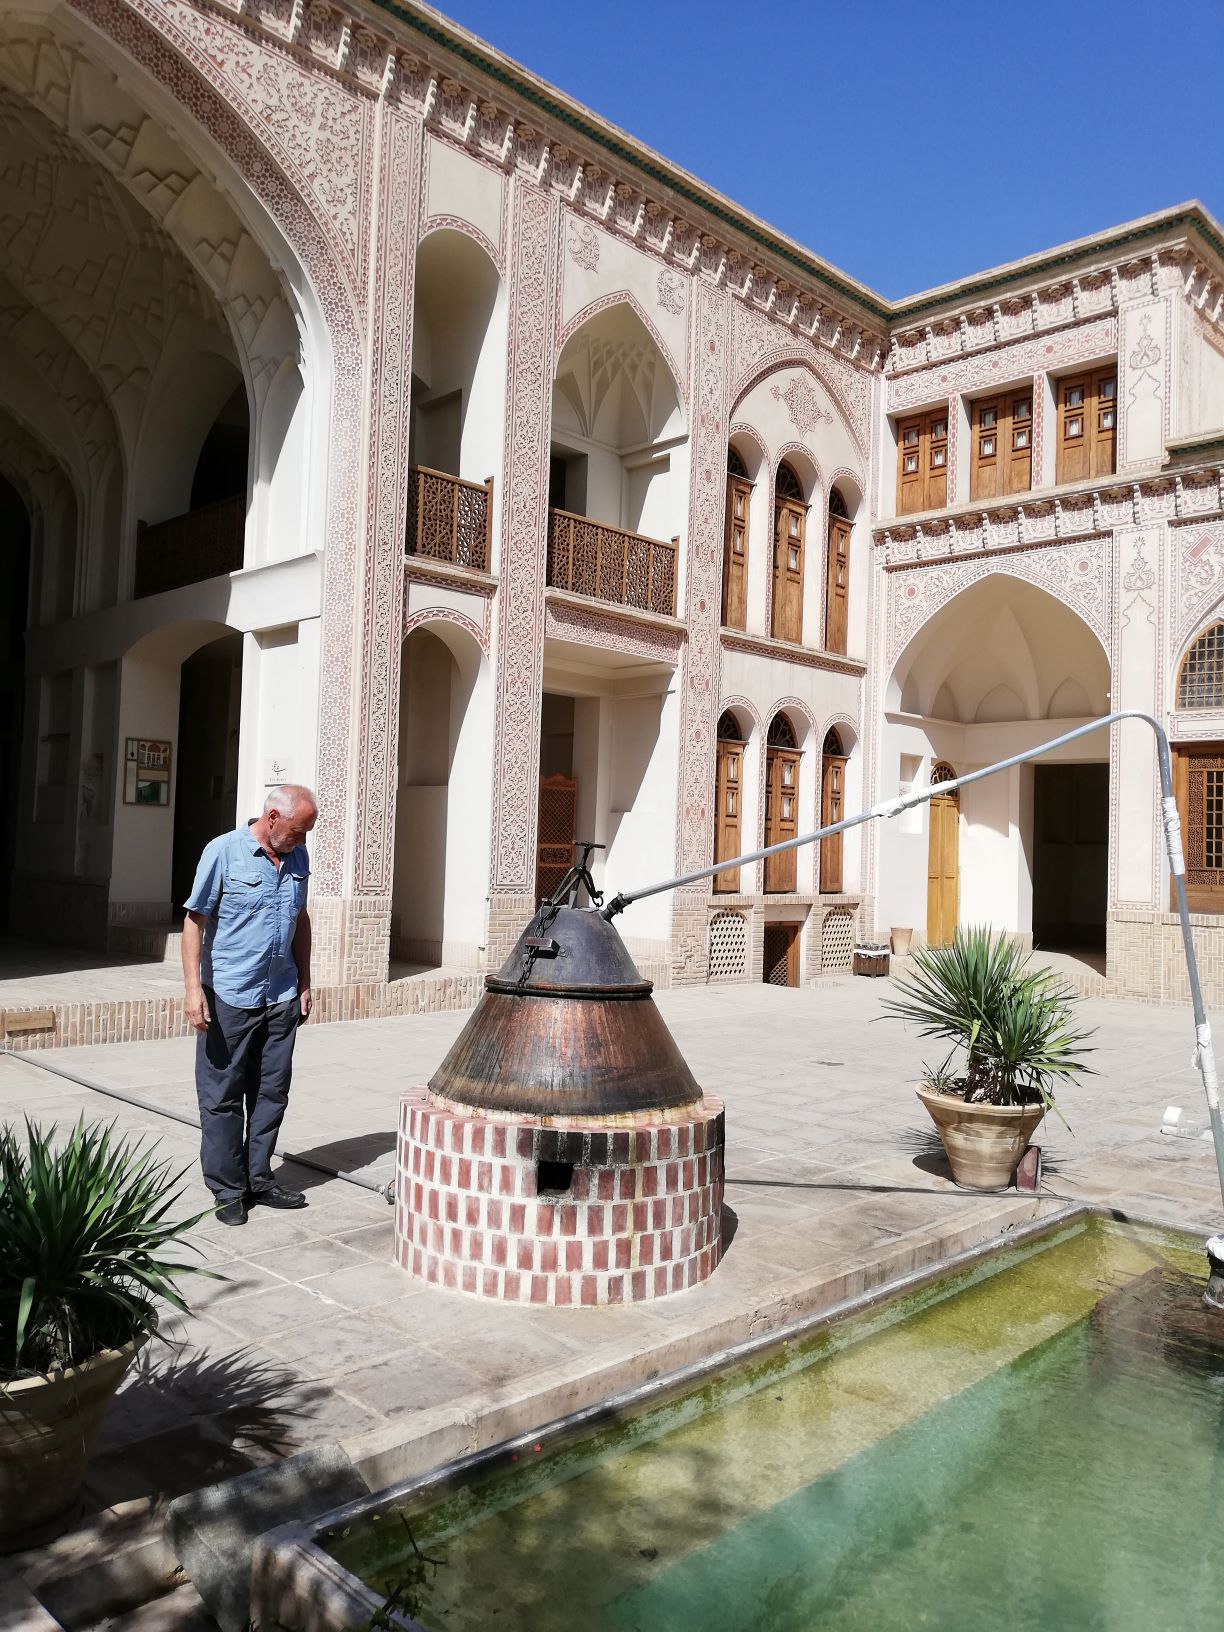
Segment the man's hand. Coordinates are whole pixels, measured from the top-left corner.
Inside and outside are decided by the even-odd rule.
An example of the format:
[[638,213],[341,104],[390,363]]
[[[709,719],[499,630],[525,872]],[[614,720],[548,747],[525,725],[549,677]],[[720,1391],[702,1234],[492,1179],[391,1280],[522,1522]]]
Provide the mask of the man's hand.
[[189,1022],[197,1032],[206,1032],[211,1018],[206,998],[201,986],[186,989],[184,1011]]
[[309,1018],[313,1004],[311,989],[309,985],[302,985],[299,992],[301,1016],[303,1023]]

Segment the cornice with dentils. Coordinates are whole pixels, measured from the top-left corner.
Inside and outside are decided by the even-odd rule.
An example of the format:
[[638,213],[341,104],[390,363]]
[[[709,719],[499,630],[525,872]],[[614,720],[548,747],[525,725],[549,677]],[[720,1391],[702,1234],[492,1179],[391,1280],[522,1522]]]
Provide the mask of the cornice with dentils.
[[1092,266],[1099,267],[1181,244],[1207,261],[1214,276],[1224,282],[1224,228],[1195,200],[893,302],[843,272],[543,80],[434,9],[411,0],[356,0],[354,8],[390,17],[426,51],[439,48],[526,108],[543,124],[554,122],[557,140],[585,142],[622,171],[623,177],[664,195],[655,200],[674,209],[694,209],[702,219],[693,225],[721,228],[732,251],[754,253],[770,260],[769,272],[808,281],[817,298],[835,300],[850,308],[851,318],[887,333],[950,317],[983,302]]

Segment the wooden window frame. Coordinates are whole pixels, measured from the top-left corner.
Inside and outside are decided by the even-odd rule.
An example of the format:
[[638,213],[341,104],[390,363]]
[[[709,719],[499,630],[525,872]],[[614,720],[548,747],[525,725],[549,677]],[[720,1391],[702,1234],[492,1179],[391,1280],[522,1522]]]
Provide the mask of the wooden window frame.
[[[1185,880],[1188,906],[1191,913],[1224,914],[1224,740],[1171,745],[1174,794],[1181,822],[1186,869]],[[1207,814],[1214,804],[1217,819],[1214,843]],[[1170,911],[1177,911],[1175,881],[1170,877]],[[1222,864],[1214,867],[1207,865],[1213,858]]]
[[[798,835],[798,801],[801,771],[801,751],[797,748],[798,738],[789,717],[777,714],[771,724],[767,740],[765,818],[764,829],[766,847]],[[764,893],[794,893],[797,888],[797,852],[791,851],[765,859]],[[790,817],[783,816],[782,801],[787,793],[792,797]],[[783,734],[789,737],[789,745],[781,741]]]
[[989,397],[976,399],[969,404],[971,452],[970,500],[989,500],[1032,489],[1033,414],[1033,391],[1030,383],[995,393]]
[[[1175,691],[1176,709],[1180,712],[1224,711],[1224,623],[1216,619],[1199,632],[1187,648],[1179,665]],[[1194,684],[1196,696],[1186,697],[1187,686]],[[1209,684],[1211,689],[1203,700]]]
[[[826,735],[822,750],[821,771],[821,805],[820,826],[826,826],[845,818],[845,773],[848,759],[837,732],[831,729]],[[835,834],[819,841],[819,894],[844,894],[843,834]]]
[[848,596],[853,524],[845,512],[845,503],[836,487],[830,491],[826,552],[825,592],[823,643],[826,651],[842,654],[847,652],[848,628]]
[[[1115,360],[1105,365],[1061,376],[1054,381],[1057,404],[1056,485],[1060,485],[1114,474],[1116,470],[1117,438],[1117,365]],[[1081,393],[1078,403],[1071,400],[1074,392]]]
[[[773,578],[770,614],[770,637],[796,645],[803,644],[803,600],[805,569],[806,527],[809,506],[804,499],[781,493],[777,474],[775,477]],[[796,486],[802,491],[797,475],[790,466],[779,464],[778,475],[785,467]],[[797,568],[790,565],[792,547],[797,557]],[[789,524],[790,517],[796,521],[796,532],[792,533]]]
[[[726,712],[720,717],[716,742],[714,863],[742,854],[744,741],[737,721]],[[712,894],[740,893],[741,884],[739,867],[714,876]]]
[[[729,628],[746,629],[746,611],[752,481],[745,476],[729,469],[727,479],[721,619],[722,625]],[[742,544],[738,560],[734,549],[737,533]],[[737,512],[737,503],[742,499],[742,517]]]
[[[948,466],[950,450],[950,420],[948,403],[938,407],[897,421],[897,481],[896,508],[898,516],[947,507],[948,499]],[[913,468],[906,467],[913,459]]]

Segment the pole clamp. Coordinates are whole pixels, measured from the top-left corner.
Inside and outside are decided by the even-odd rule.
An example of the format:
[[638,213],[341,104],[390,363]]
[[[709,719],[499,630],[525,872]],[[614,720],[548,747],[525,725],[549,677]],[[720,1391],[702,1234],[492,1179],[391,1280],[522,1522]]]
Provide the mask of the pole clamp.
[[1171,796],[1162,799],[1163,819],[1171,870],[1174,876],[1185,876],[1185,863],[1182,842],[1180,817],[1175,798]]

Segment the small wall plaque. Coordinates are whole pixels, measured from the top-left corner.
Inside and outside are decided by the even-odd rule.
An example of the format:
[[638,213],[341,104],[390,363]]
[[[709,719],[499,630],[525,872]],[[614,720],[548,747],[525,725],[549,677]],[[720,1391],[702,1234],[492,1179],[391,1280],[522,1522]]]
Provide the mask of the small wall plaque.
[[154,806],[168,806],[171,768],[172,742],[162,739],[143,739],[130,737],[126,739],[124,769],[124,803]]
[[54,1011],[50,1009],[33,1009],[20,1011],[0,1011],[0,1034],[20,1034],[54,1029]]

